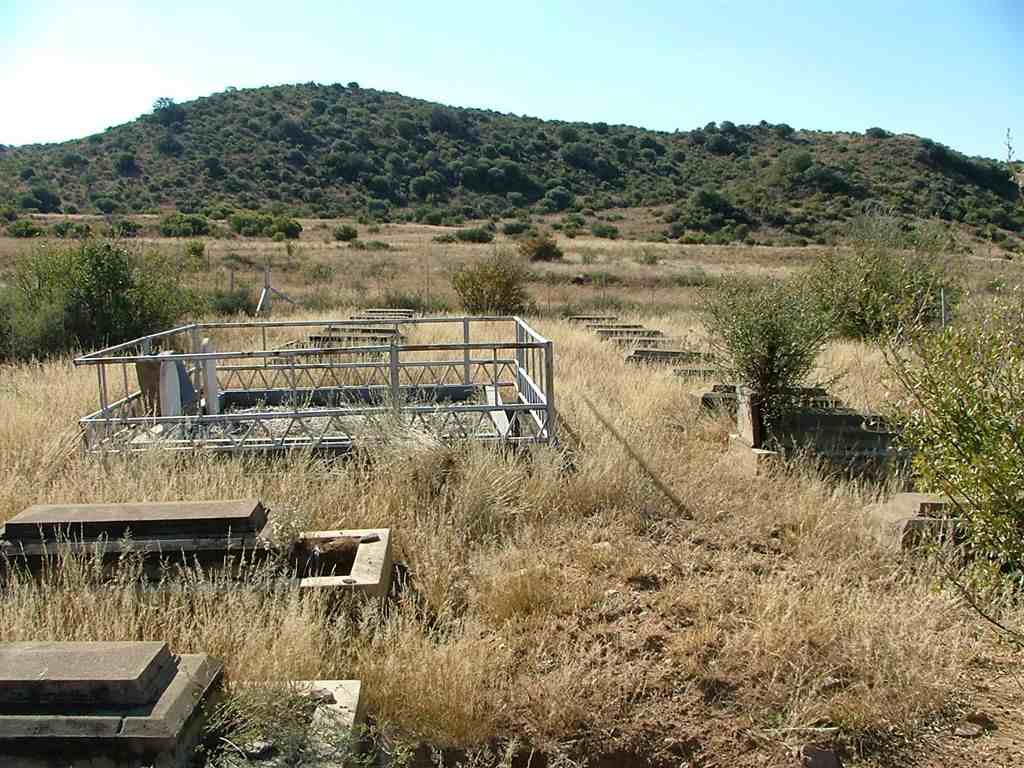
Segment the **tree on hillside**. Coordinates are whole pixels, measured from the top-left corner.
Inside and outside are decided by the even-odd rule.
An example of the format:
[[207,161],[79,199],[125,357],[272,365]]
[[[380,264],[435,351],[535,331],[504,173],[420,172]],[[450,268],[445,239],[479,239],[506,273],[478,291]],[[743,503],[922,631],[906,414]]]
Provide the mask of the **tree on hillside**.
[[170,126],[178,124],[184,121],[185,115],[184,109],[175,103],[173,99],[169,97],[158,97],[153,104],[153,113],[159,123],[165,126]]

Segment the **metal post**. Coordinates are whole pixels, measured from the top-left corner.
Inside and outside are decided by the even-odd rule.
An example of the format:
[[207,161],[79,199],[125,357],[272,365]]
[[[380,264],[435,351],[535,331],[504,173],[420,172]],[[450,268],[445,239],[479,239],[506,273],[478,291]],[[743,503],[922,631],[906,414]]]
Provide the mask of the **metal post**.
[[392,338],[389,351],[389,373],[392,407],[396,418],[400,416],[401,406],[401,401],[399,357],[399,350],[394,339]]
[[545,362],[545,389],[547,425],[547,436],[549,444],[553,444],[556,438],[556,417],[554,395],[554,374],[553,343],[550,341],[546,341],[544,350]]
[[[463,365],[464,369],[463,382],[466,386],[471,383],[470,359],[470,351],[467,347],[464,351],[464,361]],[[463,317],[463,341],[467,346],[470,342],[470,321],[468,317]]]
[[[193,326],[190,333],[191,339],[191,354],[198,354],[201,350],[201,344],[199,331],[198,327]],[[192,371],[188,372],[192,381],[193,387],[196,392],[200,391],[201,385],[200,365],[195,365]]]

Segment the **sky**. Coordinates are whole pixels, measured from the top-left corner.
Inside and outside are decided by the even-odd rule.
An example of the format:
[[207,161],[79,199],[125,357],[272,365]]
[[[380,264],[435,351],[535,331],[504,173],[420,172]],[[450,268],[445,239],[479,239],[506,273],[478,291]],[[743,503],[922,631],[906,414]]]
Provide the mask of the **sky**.
[[712,121],[787,123],[801,129],[860,131],[873,126],[925,136],[972,155],[1006,159],[1006,130],[1017,135],[1017,159],[1024,153],[1024,0],[847,1],[689,0],[460,2],[245,1],[201,2],[0,0],[0,144],[62,141],[92,134],[150,111],[155,98],[167,96],[181,102],[234,87],[301,82],[350,83],[453,105],[483,108],[550,119],[631,124],[659,130],[688,130]]

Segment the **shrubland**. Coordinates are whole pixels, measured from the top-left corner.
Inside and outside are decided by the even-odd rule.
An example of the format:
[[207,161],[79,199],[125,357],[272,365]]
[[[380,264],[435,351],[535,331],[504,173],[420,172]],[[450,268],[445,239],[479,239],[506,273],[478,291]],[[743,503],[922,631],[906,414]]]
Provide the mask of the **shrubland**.
[[614,238],[617,226],[592,215],[613,209],[646,208],[660,210],[662,236],[684,242],[773,241],[791,243],[832,243],[871,201],[919,219],[936,218],[960,224],[985,240],[1014,247],[1024,226],[1018,191],[1003,162],[969,157],[927,139],[872,128],[864,133],[806,131],[766,121],[742,126],[726,120],[685,131],[663,133],[625,125],[547,121],[474,109],[454,108],[368,88],[310,83],[228,91],[183,104],[160,98],[149,115],[96,135],[61,144],[8,148],[0,157],[0,203],[23,211],[122,214],[174,210],[222,219],[224,209],[255,211],[268,216],[346,216],[455,225],[467,220],[592,211],[583,230]]

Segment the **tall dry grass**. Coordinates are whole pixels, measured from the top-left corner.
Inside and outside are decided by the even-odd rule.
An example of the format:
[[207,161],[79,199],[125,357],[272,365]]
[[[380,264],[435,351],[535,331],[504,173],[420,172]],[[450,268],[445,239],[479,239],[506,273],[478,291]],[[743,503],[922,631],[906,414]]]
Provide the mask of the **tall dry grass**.
[[[877,544],[862,510],[878,489],[827,482],[808,470],[750,480],[727,449],[728,422],[703,414],[686,395],[696,388],[657,368],[626,368],[619,349],[561,321],[537,319],[538,329],[555,341],[558,408],[584,444],[568,473],[557,450],[543,447],[521,457],[479,446],[407,441],[384,445],[371,461],[324,462],[297,455],[278,460],[149,454],[102,460],[77,453],[75,419],[95,408],[94,374],[61,360],[0,368],[0,520],[34,503],[259,497],[269,503],[283,529],[390,526],[394,531],[402,595],[383,610],[368,604],[332,611],[321,597],[290,591],[184,589],[161,592],[138,591],[128,570],[119,582],[103,583],[83,564],[70,564],[42,584],[18,579],[5,585],[0,605],[0,639],[166,639],[177,651],[205,651],[224,659],[230,680],[361,678],[371,717],[392,744],[424,742],[440,747],[498,749],[512,740],[555,754],[579,757],[633,752],[668,761],[714,753],[722,765],[771,764],[785,760],[783,747],[831,726],[855,739],[913,729],[955,700],[976,656],[987,648],[974,616],[939,588],[927,567],[900,558]],[[856,344],[835,345],[822,357],[822,371],[845,369],[843,394],[857,405],[874,406],[885,395],[876,354]],[[586,395],[687,506],[685,519],[632,463],[582,401]],[[701,333],[691,312],[643,318],[673,335]]]

